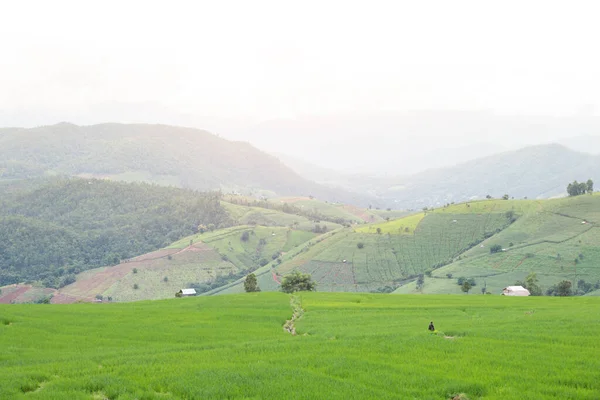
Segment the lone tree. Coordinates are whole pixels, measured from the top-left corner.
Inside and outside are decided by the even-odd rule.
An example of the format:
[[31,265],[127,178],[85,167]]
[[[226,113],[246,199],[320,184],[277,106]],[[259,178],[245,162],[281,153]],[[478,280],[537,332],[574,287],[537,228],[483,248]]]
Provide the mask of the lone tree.
[[285,293],[292,293],[300,291],[316,291],[316,283],[312,279],[311,274],[304,274],[297,271],[284,277],[281,286],[281,291]]
[[468,293],[472,287],[471,283],[468,281],[464,281],[461,286],[461,290],[466,293],[468,294]]
[[592,180],[590,179],[588,179],[587,183],[586,181],[587,188],[587,192],[589,193],[593,193],[593,188],[594,184]]
[[249,233],[248,231],[244,231],[241,236],[241,238],[240,236],[241,241],[246,242],[249,240]]
[[558,283],[557,287],[556,292],[558,296],[571,296],[572,294],[572,282],[567,280],[564,280],[559,283]]
[[542,294],[542,290],[538,284],[538,279],[536,273],[532,272],[531,272],[526,277],[524,282],[520,281],[516,282],[516,285],[519,285],[525,287],[530,293],[530,295],[535,296],[541,296]]
[[497,244],[490,246],[490,253],[497,253],[502,251],[502,246],[498,244]]
[[259,292],[261,291],[258,285],[256,275],[252,273],[248,275],[247,276],[244,282],[244,288],[246,292]]

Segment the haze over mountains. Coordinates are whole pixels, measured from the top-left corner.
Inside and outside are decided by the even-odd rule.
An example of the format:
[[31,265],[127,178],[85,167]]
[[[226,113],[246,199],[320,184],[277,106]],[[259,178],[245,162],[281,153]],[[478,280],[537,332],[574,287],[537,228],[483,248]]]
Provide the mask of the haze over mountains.
[[425,170],[450,166],[491,155],[532,145],[559,143],[573,150],[600,155],[600,117],[585,112],[569,116],[529,115],[502,115],[487,111],[445,111],[441,110],[342,114],[327,114],[284,119],[269,119],[205,117],[201,114],[181,113],[155,103],[107,103],[81,111],[74,110],[62,111],[50,110],[0,111],[0,126],[24,126],[51,125],[59,121],[69,121],[78,124],[98,124],[113,121],[132,123],[154,123],[193,127],[205,130],[230,140],[249,142],[256,147],[271,154],[284,155],[318,166],[344,173],[390,176],[410,175]]
[[[415,208],[437,206],[452,202],[483,198],[487,195],[499,197],[505,194],[515,197],[545,198],[564,195],[566,184],[575,179],[600,179],[600,156],[575,151],[558,144],[545,144],[509,151],[493,151],[496,147],[471,145],[462,147],[468,154],[462,152],[438,158],[438,163],[447,162],[453,157],[457,159],[451,167],[432,167],[412,175],[401,169],[389,168],[386,174],[350,173],[314,165],[302,158],[276,153],[276,157],[259,150],[250,143],[228,140],[202,130],[161,125],[131,124],[103,124],[87,126],[62,123],[29,129],[7,128],[0,130],[0,178],[11,179],[61,174],[79,176],[103,177],[128,181],[143,181],[202,190],[220,189],[258,196],[292,195],[315,196],[324,200],[399,208]],[[396,151],[394,146],[382,146],[376,138],[365,142],[365,154],[380,154],[383,161],[388,153]],[[332,143],[314,149],[337,157],[347,157]],[[586,142],[582,137],[572,137],[569,141],[582,148]],[[346,149],[356,145],[353,140],[347,140]],[[589,140],[589,150],[594,152],[594,140]]]

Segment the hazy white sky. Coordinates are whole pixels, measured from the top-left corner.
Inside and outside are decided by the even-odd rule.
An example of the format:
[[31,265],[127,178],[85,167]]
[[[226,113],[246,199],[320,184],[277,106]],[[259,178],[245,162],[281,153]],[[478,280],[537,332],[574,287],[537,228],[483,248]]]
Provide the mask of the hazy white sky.
[[491,109],[501,113],[568,114],[600,111],[600,54],[598,50],[600,5],[594,1],[360,1],[160,1],[22,1],[0,0],[0,110],[30,109],[83,110],[94,105],[113,102],[156,102],[179,112],[226,117],[249,117],[262,119],[339,112],[421,109]]

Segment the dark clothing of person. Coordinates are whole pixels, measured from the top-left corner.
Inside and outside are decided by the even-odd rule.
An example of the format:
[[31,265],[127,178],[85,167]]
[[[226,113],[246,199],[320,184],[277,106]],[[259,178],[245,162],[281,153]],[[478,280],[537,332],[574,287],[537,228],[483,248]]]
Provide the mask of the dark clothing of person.
[[431,331],[434,331],[435,329],[434,324],[433,326],[433,322],[432,321],[429,325],[428,329]]

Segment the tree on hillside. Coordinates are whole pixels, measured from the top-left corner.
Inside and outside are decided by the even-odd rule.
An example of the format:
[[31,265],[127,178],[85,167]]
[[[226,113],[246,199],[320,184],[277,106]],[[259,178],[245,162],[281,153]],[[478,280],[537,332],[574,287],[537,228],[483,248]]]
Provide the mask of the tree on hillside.
[[509,199],[509,195],[507,194],[505,194],[502,196],[502,200],[507,200]]
[[502,251],[502,246],[498,244],[497,244],[490,246],[490,253],[497,253]]
[[468,293],[472,287],[472,286],[469,281],[464,281],[461,286],[461,290],[466,293],[468,294]]
[[247,276],[244,282],[244,288],[246,292],[259,292],[261,291],[258,285],[256,275],[252,273],[248,275]]
[[564,281],[559,282],[556,289],[556,294],[559,296],[571,296],[572,294],[572,282],[567,280],[562,280]]
[[421,290],[423,288],[424,282],[424,278],[423,274],[419,274],[416,282],[416,286],[417,290]]
[[281,291],[285,293],[292,293],[300,291],[316,291],[316,283],[312,279],[311,274],[304,274],[298,271],[295,272],[284,277],[281,286]]
[[593,193],[593,188],[594,184],[592,180],[590,179],[589,178],[586,184],[587,188],[587,192],[589,193]]
[[522,286],[528,290],[532,296],[542,296],[542,290],[538,284],[538,279],[536,273],[532,272],[527,275],[524,281],[517,281],[514,285]]
[[240,236],[241,241],[246,242],[249,240],[249,233],[248,231],[244,231],[241,236],[241,238]]

